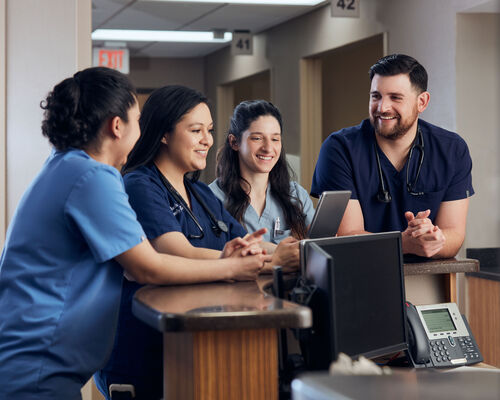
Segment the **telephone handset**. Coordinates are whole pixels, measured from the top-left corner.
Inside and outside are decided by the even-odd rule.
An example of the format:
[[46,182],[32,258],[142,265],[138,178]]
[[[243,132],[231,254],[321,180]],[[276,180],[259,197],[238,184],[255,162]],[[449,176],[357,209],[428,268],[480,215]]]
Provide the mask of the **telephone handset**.
[[428,364],[430,361],[430,345],[415,307],[411,303],[407,302],[406,304],[407,318],[409,327],[408,331],[409,347],[410,358],[413,363],[424,366],[433,366]]
[[482,356],[471,332],[465,316],[461,315],[455,303],[449,303],[415,306],[407,301],[406,306],[409,337],[409,358],[414,367],[450,367],[473,364],[483,361]]

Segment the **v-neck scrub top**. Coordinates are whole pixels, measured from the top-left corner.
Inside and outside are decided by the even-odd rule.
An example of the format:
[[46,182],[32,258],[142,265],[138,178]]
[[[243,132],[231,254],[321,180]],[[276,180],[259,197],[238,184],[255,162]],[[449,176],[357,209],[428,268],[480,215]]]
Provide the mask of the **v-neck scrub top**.
[[[474,194],[471,175],[472,163],[467,144],[460,136],[419,119],[418,124],[422,132],[424,145],[424,156],[420,174],[414,188],[414,192],[423,192],[423,195],[411,195],[406,188],[406,174],[409,167],[408,181],[413,183],[415,179],[421,151],[415,146],[411,159],[407,161],[399,173],[382,151],[376,145],[375,132],[367,118],[360,125],[343,129],[330,135],[322,145],[313,177],[311,195],[317,196],[326,190],[352,190],[351,198],[359,201],[362,211],[366,230],[371,232],[404,231],[407,227],[407,221],[404,214],[407,210],[416,213],[430,208],[431,213],[429,218],[434,222],[437,213],[442,202],[464,199]],[[388,203],[380,202],[377,198],[380,188],[380,181],[376,159],[375,148],[378,152],[385,185],[392,197],[392,201]]]
[[[211,221],[202,206],[190,192],[192,211],[204,230],[204,237],[189,239],[188,234],[199,235],[200,231],[185,209],[166,189],[154,164],[150,164],[138,168],[124,176],[125,186],[130,202],[147,236],[151,240],[169,232],[182,232],[193,246],[218,250],[222,250],[226,242],[234,238],[246,236],[246,231],[225,209],[206,184],[199,182],[192,182],[194,188],[218,220],[225,221],[229,231],[217,237],[211,227]],[[118,326],[113,350],[107,365],[94,377],[101,392],[106,393],[110,383],[134,384],[137,398],[151,400],[161,398],[163,385],[162,362],[162,334],[136,318],[132,313],[131,308],[134,294],[142,285],[124,279]],[[182,263],[177,268],[183,268]]]
[[[265,227],[269,231],[263,236],[263,240],[277,244],[285,238],[291,235],[291,231],[290,227],[286,226],[286,220],[281,206],[271,193],[269,184],[266,193],[266,200],[265,207],[260,217],[250,204],[245,211],[243,218],[243,222],[248,232],[252,232]],[[302,205],[304,213],[306,217],[306,226],[311,224],[314,213],[314,208],[311,200],[306,190],[296,182],[292,181],[290,184],[290,192],[292,197],[299,201]],[[209,186],[215,195],[224,203],[227,199],[225,194],[220,188],[216,179]],[[280,224],[280,232],[275,235],[275,224],[278,217]]]
[[22,197],[9,227],[0,263],[0,399],[81,399],[80,389],[96,370],[104,365],[112,347],[119,307],[123,270],[113,258],[144,241],[144,233],[129,204],[121,176],[117,169],[94,160],[81,150],[54,151]]

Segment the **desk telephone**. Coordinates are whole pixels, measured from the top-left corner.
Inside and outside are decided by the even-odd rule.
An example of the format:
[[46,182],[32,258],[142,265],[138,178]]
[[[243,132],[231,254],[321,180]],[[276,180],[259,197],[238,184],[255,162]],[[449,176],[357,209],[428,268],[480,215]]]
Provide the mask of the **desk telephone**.
[[408,302],[406,304],[407,318],[409,326],[409,358],[414,367],[418,368],[423,367],[451,367],[474,364],[484,361],[465,317],[461,315],[455,303],[447,303],[415,306]]

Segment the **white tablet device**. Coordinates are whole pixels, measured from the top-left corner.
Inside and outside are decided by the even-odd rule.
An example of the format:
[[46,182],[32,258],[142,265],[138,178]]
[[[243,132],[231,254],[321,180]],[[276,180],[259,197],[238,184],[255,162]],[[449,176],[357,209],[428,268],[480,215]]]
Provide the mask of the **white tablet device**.
[[312,221],[308,231],[307,237],[311,239],[336,236],[336,234],[345,211],[346,207],[351,195],[351,191],[346,190],[344,191],[324,191],[321,195]]

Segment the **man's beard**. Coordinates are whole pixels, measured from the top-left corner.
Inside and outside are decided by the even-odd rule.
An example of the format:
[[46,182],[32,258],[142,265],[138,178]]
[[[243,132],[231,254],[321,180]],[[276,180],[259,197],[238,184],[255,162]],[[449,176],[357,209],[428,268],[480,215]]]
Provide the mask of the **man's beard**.
[[394,127],[388,131],[382,131],[376,121],[378,121],[377,117],[382,116],[386,117],[391,115],[383,114],[376,114],[370,117],[370,122],[374,129],[376,134],[386,139],[391,140],[396,140],[405,135],[414,124],[418,117],[418,111],[416,110],[410,117],[403,121],[398,113],[395,114],[396,118],[396,123]]

